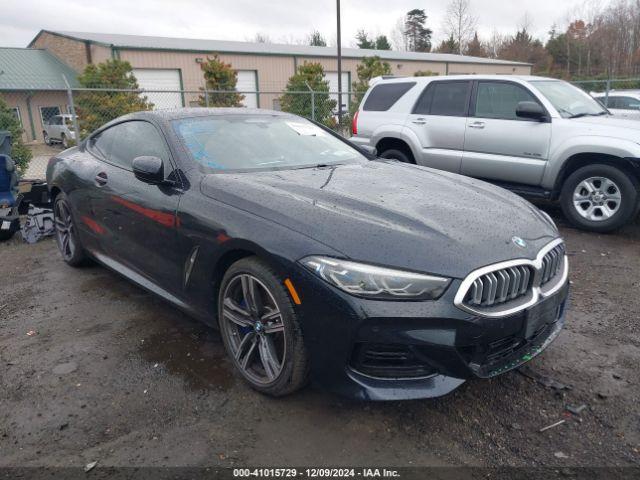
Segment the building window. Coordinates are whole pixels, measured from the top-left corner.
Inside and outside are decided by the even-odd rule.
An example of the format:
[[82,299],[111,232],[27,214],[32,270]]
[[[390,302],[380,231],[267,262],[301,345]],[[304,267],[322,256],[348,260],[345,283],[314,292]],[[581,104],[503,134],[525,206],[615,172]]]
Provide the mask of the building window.
[[20,126],[23,127],[21,115],[19,107],[14,107],[11,109],[14,115],[18,120],[20,122]]
[[39,107],[42,125],[48,124],[51,118],[61,114],[60,106],[48,106],[46,107]]

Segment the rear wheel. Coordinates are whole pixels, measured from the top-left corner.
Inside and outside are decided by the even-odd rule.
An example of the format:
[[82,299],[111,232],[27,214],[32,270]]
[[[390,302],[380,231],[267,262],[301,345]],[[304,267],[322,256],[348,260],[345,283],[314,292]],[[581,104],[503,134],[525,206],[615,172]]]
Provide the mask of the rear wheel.
[[561,199],[561,205],[564,213],[574,226],[587,230],[604,233],[618,229],[630,221],[637,212],[638,202],[638,185],[637,181],[618,168],[603,164],[596,164],[583,167],[577,170],[566,179],[562,188]]
[[405,152],[401,150],[397,149],[388,149],[380,154],[380,158],[390,159],[397,160],[404,163],[414,163],[412,158]]
[[306,384],[308,375],[308,362],[297,314],[279,276],[265,263],[253,257],[241,260],[232,265],[224,276],[219,293],[218,314],[220,328],[226,350],[237,370],[254,389],[273,396],[283,396],[300,389]]
[[87,259],[79,240],[76,227],[73,218],[69,202],[65,194],[61,192],[56,197],[54,203],[54,221],[56,232],[56,239],[59,250],[65,262],[71,266],[76,267],[82,265]]

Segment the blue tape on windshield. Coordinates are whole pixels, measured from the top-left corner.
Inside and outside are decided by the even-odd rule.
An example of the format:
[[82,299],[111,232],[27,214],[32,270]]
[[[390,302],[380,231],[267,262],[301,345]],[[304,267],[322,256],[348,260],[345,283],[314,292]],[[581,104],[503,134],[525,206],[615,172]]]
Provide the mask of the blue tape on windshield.
[[215,129],[215,122],[205,121],[195,121],[190,120],[178,122],[178,131],[184,140],[187,147],[196,161],[201,164],[210,168],[217,169],[225,169],[226,167],[215,162],[214,160],[206,149],[204,142],[200,140],[199,136],[210,136]]

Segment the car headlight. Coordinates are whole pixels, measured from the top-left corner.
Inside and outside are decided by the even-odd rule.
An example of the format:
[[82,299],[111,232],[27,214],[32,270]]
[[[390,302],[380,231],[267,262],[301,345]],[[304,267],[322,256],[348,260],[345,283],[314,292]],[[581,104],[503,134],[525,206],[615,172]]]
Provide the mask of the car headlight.
[[450,283],[451,279],[434,276],[392,269],[327,257],[311,256],[300,260],[302,264],[317,276],[338,288],[352,295],[375,299],[388,300],[434,300],[440,298]]

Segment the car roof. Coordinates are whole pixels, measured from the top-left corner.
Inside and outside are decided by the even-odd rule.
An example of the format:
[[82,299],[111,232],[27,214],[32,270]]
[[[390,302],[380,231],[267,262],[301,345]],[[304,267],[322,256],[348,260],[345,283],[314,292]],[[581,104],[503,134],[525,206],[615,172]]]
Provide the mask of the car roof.
[[291,114],[284,112],[272,110],[240,107],[232,108],[215,108],[191,107],[189,108],[183,108],[163,109],[148,111],[144,111],[133,113],[121,118],[122,119],[147,118],[154,117],[159,120],[168,121],[186,118],[199,117],[215,115],[247,115],[245,116],[255,115],[291,116]]

